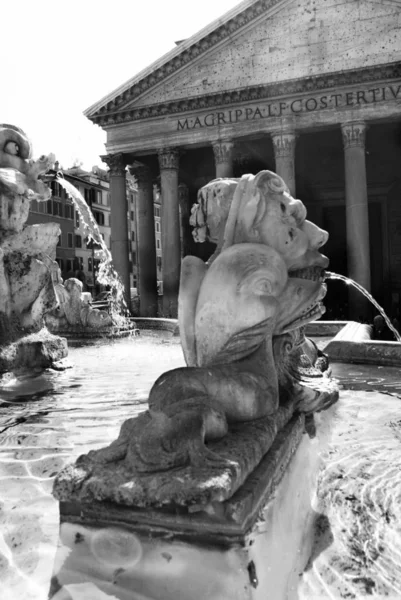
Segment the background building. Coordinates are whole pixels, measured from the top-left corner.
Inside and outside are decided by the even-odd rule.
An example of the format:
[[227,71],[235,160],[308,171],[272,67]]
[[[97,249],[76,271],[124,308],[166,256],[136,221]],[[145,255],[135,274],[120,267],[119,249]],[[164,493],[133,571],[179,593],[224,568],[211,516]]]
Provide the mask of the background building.
[[76,257],[75,248],[75,210],[72,202],[68,199],[64,189],[55,181],[51,181],[50,185],[52,192],[52,198],[44,202],[32,201],[28,218],[27,223],[32,224],[50,222],[55,222],[59,224],[61,232],[56,250],[56,259],[61,270],[62,276],[64,279],[73,274],[74,270],[74,261]]
[[[276,171],[284,178],[293,193],[305,202],[311,220],[329,231],[330,239],[326,249],[333,270],[348,275],[363,285],[395,316],[401,296],[401,175],[401,36],[399,3],[362,0],[246,0],[181,44],[118,89],[89,108],[84,114],[107,131],[107,161],[111,166],[112,210],[117,215],[124,212],[125,192],[117,183],[119,170],[133,164],[150,172],[147,178],[142,178],[138,192],[143,207],[150,201],[149,185],[159,177],[162,200],[161,239],[163,258],[163,287],[165,307],[176,311],[181,259],[179,183],[185,184],[188,190],[186,203],[181,206],[181,215],[188,211],[202,185],[217,176],[239,176],[265,169]],[[366,306],[341,283],[330,282],[327,301],[330,316],[364,317]],[[205,258],[212,248],[188,246],[187,250]],[[143,273],[143,285],[153,290],[155,274]],[[139,223],[139,230],[151,231],[154,215]],[[126,268],[121,244],[118,263],[122,273]]]

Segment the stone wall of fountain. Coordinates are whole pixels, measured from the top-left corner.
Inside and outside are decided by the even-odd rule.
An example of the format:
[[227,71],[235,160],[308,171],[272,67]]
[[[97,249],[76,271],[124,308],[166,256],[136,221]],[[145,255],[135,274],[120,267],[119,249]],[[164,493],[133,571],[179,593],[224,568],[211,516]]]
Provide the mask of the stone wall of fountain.
[[38,177],[49,168],[54,159],[54,155],[44,156],[35,161],[30,160],[31,154],[31,144],[23,131],[11,125],[0,125],[0,374],[22,367],[50,367],[68,355],[66,339],[51,334],[44,326],[44,315],[57,306],[57,299],[53,283],[54,275],[58,268],[55,258],[60,228],[54,223],[26,225],[31,201],[47,201],[51,194],[50,189]]

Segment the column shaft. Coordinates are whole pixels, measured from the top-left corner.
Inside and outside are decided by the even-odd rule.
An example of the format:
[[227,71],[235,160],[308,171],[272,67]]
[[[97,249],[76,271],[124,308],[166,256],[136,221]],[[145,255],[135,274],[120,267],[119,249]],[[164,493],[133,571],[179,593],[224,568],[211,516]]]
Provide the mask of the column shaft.
[[[341,126],[344,146],[345,168],[346,231],[347,247],[348,276],[358,282],[369,291],[371,282],[370,271],[370,257],[369,224],[365,153],[365,138],[366,126],[364,122],[345,123]],[[351,317],[356,318],[365,317],[367,312],[366,308],[366,302],[363,297],[351,291],[350,300]]]
[[111,250],[114,266],[121,279],[124,286],[124,293],[127,306],[130,309],[130,276],[129,249],[130,245],[128,227],[128,206],[126,192],[126,173],[125,169],[126,165],[123,154],[117,154],[115,155],[108,155],[102,158],[108,164],[110,171],[111,220]]
[[178,178],[179,154],[178,150],[166,148],[159,151],[159,160],[161,179],[161,230],[162,250],[163,272],[163,310],[164,316],[176,317],[178,309],[178,298],[180,275],[181,259],[180,236],[180,224],[178,190]]
[[137,204],[137,232],[139,275],[139,291],[140,313],[141,317],[157,317],[158,307],[157,280],[155,236],[154,208],[153,199],[153,188],[150,171],[145,167],[134,169],[132,173],[136,176],[138,185]]
[[215,159],[216,171],[216,178],[226,178],[233,177],[233,149],[234,145],[232,141],[226,140],[219,140],[213,144],[213,150]]
[[193,240],[192,235],[192,231],[189,222],[190,217],[189,196],[189,191],[188,186],[184,183],[180,183],[178,187],[179,204],[180,212],[181,247],[182,258],[191,253]]
[[288,187],[292,196],[295,197],[296,190],[295,179],[295,166],[294,162],[295,156],[296,134],[292,131],[281,131],[279,132],[273,132],[271,135],[274,149],[276,168],[276,173],[284,180]]

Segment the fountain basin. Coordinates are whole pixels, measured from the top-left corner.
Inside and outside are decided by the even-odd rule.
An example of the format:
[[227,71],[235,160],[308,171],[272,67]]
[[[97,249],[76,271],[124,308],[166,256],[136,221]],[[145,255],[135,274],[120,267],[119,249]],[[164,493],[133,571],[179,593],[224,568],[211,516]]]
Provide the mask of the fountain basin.
[[149,330],[164,331],[169,331],[173,333],[177,336],[179,336],[179,328],[177,319],[169,318],[162,318],[140,317],[133,317],[132,319],[139,329]]
[[401,345],[399,342],[372,340],[371,338],[372,330],[371,326],[351,321],[317,321],[309,324],[306,328],[306,335],[318,337],[335,335],[324,347],[324,351],[332,362],[337,362],[386,366],[401,366]]
[[[157,578],[159,584],[167,571],[173,583],[182,576],[172,569],[190,555],[194,560],[185,564],[194,572],[199,564],[205,588],[209,577],[224,591],[232,579],[238,584],[232,596],[243,591],[238,582],[247,586],[248,594],[259,594],[268,580],[290,593],[297,578],[299,599],[324,598],[372,598],[372,590],[395,600],[401,585],[397,557],[401,552],[401,521],[397,499],[400,472],[399,431],[401,383],[398,369],[388,366],[333,364],[333,375],[343,384],[340,400],[329,413],[317,415],[317,438],[312,440],[303,434],[283,476],[278,465],[279,480],[269,496],[258,496],[268,503],[252,522],[250,535],[236,534],[233,553],[227,549],[227,543],[216,535],[222,519],[207,517],[216,541],[214,550],[204,540],[190,547],[188,537],[177,537],[177,553],[172,560],[171,541],[159,535],[143,543],[141,569],[144,579]],[[138,568],[129,567],[126,581],[120,568],[94,560],[81,537],[88,530],[87,542],[105,527],[68,522],[68,510],[61,509],[63,525],[59,530],[60,506],[51,494],[54,475],[80,455],[115,440],[122,421],[144,410],[149,389],[160,373],[183,364],[182,351],[178,340],[168,332],[144,332],[133,342],[129,339],[98,341],[69,348],[73,368],[63,372],[45,371],[38,376],[24,377],[0,391],[0,475],[2,479],[0,570],[4,600],[44,600],[50,592],[57,599],[102,598],[107,585],[109,596],[124,588],[128,580],[139,582]],[[276,546],[274,540],[291,539],[291,546],[285,543]],[[326,414],[331,421],[330,432],[322,420]],[[251,576],[257,572],[258,586],[253,588]],[[191,521],[199,521],[200,513],[191,513]],[[270,536],[271,544],[265,544],[265,531]],[[145,598],[146,594],[138,592],[134,598]],[[182,515],[176,515],[177,522],[184,522]],[[71,546],[69,563],[65,554]],[[291,573],[285,584],[284,573]],[[112,526],[121,529],[122,521]]]
[[111,339],[117,339],[137,336],[140,333],[138,328],[134,325],[128,328],[111,327],[98,330],[88,327],[71,327],[67,330],[61,330],[57,332],[68,340],[82,340]]
[[[319,320],[308,324],[305,329],[307,337],[327,338],[327,344],[320,344],[332,362],[336,362],[390,366],[401,366],[401,346],[399,342],[371,340],[372,329],[370,325],[358,323],[353,321],[325,321]],[[132,318],[139,329],[154,330],[163,330],[173,332],[175,336],[179,336],[178,319],[150,318]]]

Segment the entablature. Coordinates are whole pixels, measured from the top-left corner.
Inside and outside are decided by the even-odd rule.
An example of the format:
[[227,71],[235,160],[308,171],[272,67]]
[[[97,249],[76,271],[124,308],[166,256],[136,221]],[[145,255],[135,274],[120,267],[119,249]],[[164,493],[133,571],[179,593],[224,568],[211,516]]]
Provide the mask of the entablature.
[[[309,130],[356,120],[394,119],[401,115],[401,61],[392,64],[318,76],[263,86],[256,89],[236,90],[222,94],[209,103],[207,97],[188,100],[187,104],[176,103],[170,113],[150,115],[146,118],[128,119],[121,122],[117,119],[105,126],[107,133],[107,152],[153,152],[158,148],[168,146],[190,147],[212,143],[220,139],[238,139],[291,127],[295,130]],[[147,112],[156,107],[146,107]]]

